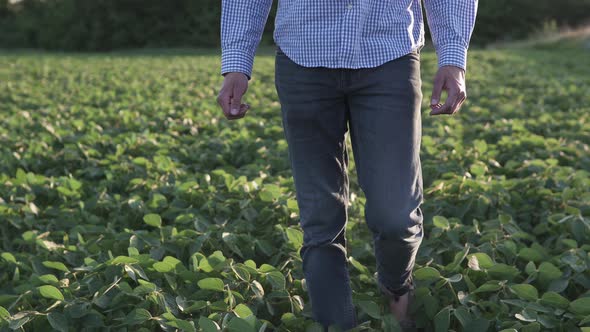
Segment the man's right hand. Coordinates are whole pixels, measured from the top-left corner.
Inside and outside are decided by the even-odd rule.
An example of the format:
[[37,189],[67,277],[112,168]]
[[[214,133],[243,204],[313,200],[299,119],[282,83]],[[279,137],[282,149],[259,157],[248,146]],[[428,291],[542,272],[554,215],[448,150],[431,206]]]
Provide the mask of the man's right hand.
[[231,72],[224,75],[224,80],[220,91],[217,97],[217,102],[221,107],[226,118],[230,120],[238,119],[244,117],[247,111],[250,107],[250,105],[241,103],[241,99],[247,90],[248,88],[248,79],[245,74],[238,72]]

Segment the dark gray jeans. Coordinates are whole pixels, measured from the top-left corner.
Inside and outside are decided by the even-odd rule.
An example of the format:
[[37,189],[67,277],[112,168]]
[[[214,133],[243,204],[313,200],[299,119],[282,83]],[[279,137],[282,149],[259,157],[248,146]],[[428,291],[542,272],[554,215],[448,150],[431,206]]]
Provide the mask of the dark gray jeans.
[[300,253],[314,319],[326,327],[333,324],[346,330],[358,325],[349,278],[346,241],[347,205],[349,200],[348,156],[344,138],[349,129],[358,180],[366,198],[365,209],[365,221],[372,232],[377,267],[377,286],[382,295],[403,294],[414,287],[412,272],[417,252],[423,237],[422,217],[423,188],[420,158],[421,130],[421,98],[420,59],[418,53],[412,53],[374,68],[351,69],[301,66],[291,60],[277,46],[275,68],[275,83],[281,107],[283,125],[300,213],[300,224],[304,233],[304,243]]

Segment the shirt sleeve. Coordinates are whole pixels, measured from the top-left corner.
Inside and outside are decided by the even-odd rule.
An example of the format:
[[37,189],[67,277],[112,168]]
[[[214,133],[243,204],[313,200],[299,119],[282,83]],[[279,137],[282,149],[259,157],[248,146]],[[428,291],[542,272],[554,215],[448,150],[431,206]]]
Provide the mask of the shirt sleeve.
[[474,27],[478,4],[478,0],[424,0],[428,23],[434,45],[438,58],[438,66],[452,65],[462,68],[466,71],[467,55],[467,51],[469,43]]
[[270,11],[273,0],[222,0],[221,13],[221,73],[224,77],[227,72],[240,72],[245,74],[250,81],[254,60],[255,52],[261,40],[263,31]]

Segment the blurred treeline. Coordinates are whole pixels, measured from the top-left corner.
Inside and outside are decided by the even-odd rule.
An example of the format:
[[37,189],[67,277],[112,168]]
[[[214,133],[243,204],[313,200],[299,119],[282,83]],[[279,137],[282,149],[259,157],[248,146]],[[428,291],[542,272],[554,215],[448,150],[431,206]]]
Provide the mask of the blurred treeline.
[[[36,48],[87,51],[145,47],[220,47],[220,16],[221,0],[15,0],[0,0],[0,48]],[[484,45],[491,42],[526,38],[550,27],[568,26],[573,27],[590,21],[590,0],[481,0],[479,4],[478,17],[471,45]],[[274,0],[261,45],[271,45],[277,1]]]

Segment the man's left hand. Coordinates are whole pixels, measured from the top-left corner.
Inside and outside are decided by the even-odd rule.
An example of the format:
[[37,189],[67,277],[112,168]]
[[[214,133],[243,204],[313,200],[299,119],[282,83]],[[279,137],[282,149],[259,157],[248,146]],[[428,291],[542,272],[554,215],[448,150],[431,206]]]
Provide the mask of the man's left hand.
[[[453,114],[458,111],[463,103],[466,99],[465,78],[465,71],[459,67],[449,65],[440,67],[434,79],[434,83],[431,100],[431,110],[430,115],[449,114]],[[447,91],[447,98],[444,104],[440,105],[441,92],[443,90]]]

